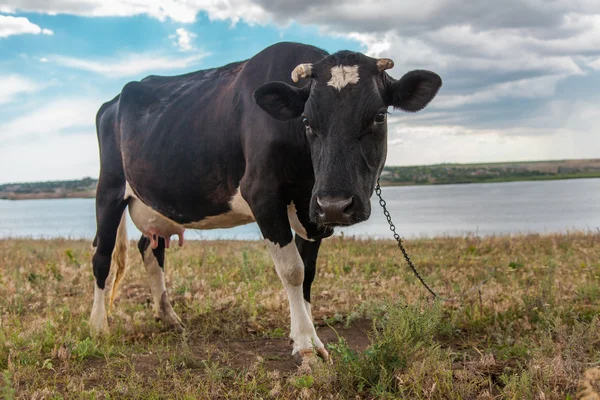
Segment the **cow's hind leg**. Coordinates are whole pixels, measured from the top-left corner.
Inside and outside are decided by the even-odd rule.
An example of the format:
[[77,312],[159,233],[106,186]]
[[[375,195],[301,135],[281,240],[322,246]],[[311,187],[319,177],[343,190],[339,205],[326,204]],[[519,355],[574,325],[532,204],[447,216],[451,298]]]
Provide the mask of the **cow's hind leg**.
[[169,300],[166,288],[164,276],[165,246],[165,241],[162,237],[158,239],[158,244],[156,248],[152,248],[150,239],[143,235],[138,242],[138,247],[143,259],[152,293],[153,299],[155,317],[161,320],[165,326],[171,327],[181,333],[184,329],[181,319],[174,311]]
[[[95,251],[92,259],[93,271],[96,280],[92,310],[90,317],[90,330],[93,335],[108,333],[107,315],[105,305],[105,294],[106,280],[109,274],[118,232],[127,203],[123,198],[124,188],[124,182],[120,190],[117,186],[107,185],[101,176],[98,185],[96,200],[97,230],[95,241]],[[124,261],[125,256],[118,253],[115,257],[115,262]],[[127,246],[119,246],[120,251]]]

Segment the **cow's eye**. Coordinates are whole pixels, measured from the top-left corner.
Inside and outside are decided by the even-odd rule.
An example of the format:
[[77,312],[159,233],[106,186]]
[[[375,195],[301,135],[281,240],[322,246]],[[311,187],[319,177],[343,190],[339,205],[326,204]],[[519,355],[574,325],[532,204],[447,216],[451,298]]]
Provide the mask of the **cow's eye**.
[[376,125],[377,124],[381,124],[385,123],[387,114],[386,112],[379,112],[376,116],[374,121]]
[[310,124],[307,118],[305,117],[302,118],[302,123],[304,124],[305,128],[310,128]]

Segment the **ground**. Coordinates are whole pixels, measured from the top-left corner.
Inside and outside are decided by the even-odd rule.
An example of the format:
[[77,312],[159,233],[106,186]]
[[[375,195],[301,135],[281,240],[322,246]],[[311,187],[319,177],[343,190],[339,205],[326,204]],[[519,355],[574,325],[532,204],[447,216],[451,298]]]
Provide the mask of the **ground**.
[[433,301],[405,265],[394,242],[332,238],[323,243],[314,289],[313,311],[320,338],[328,345],[332,363],[315,362],[311,369],[295,367],[287,337],[289,320],[286,298],[263,243],[230,241],[187,242],[185,247],[167,250],[167,278],[174,306],[188,328],[184,335],[171,332],[153,319],[150,293],[139,254],[133,241],[129,253],[129,269],[109,320],[111,335],[101,339],[90,339],[88,321],[93,295],[90,241],[0,239],[0,372],[0,398],[47,399],[180,399],[259,398],[346,399],[350,398],[463,399],[596,399],[600,390],[600,234],[591,232],[544,236],[443,238],[406,241],[407,249],[426,280],[446,297],[465,295],[451,301]]

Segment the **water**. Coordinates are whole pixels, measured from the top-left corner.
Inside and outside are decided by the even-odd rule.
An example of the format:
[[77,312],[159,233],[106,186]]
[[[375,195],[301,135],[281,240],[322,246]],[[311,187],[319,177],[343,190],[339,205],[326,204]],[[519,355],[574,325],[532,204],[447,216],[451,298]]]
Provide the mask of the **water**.
[[[460,236],[468,234],[487,235],[565,232],[577,230],[597,230],[600,226],[600,179],[580,179],[574,180],[426,186],[396,187],[383,188],[383,195],[398,231],[404,237]],[[0,238],[15,237],[51,238],[60,237],[93,239],[95,232],[94,199],[55,199],[47,200],[0,201]],[[387,223],[377,202],[372,198],[372,215],[369,221],[351,227],[337,230],[348,236],[391,238]],[[186,239],[226,239],[255,240],[261,238],[257,224],[248,224],[237,228],[186,232]],[[138,239],[140,234],[129,219],[128,230],[131,239]]]

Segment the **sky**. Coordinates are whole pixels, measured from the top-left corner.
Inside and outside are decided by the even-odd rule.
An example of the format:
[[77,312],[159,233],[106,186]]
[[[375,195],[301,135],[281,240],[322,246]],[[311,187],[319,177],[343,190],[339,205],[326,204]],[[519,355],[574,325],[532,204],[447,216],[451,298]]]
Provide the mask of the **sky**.
[[94,122],[99,105],[113,98],[125,84],[152,74],[175,75],[246,59],[277,41],[295,41],[315,45],[331,52],[346,49],[395,60],[395,67],[388,72],[396,78],[413,69],[435,70],[445,82],[438,95],[426,109],[414,115],[394,110],[389,119],[388,165],[514,161],[600,157],[600,60],[600,1],[596,0],[351,0],[0,0],[0,183],[97,177],[99,171],[98,148]]

